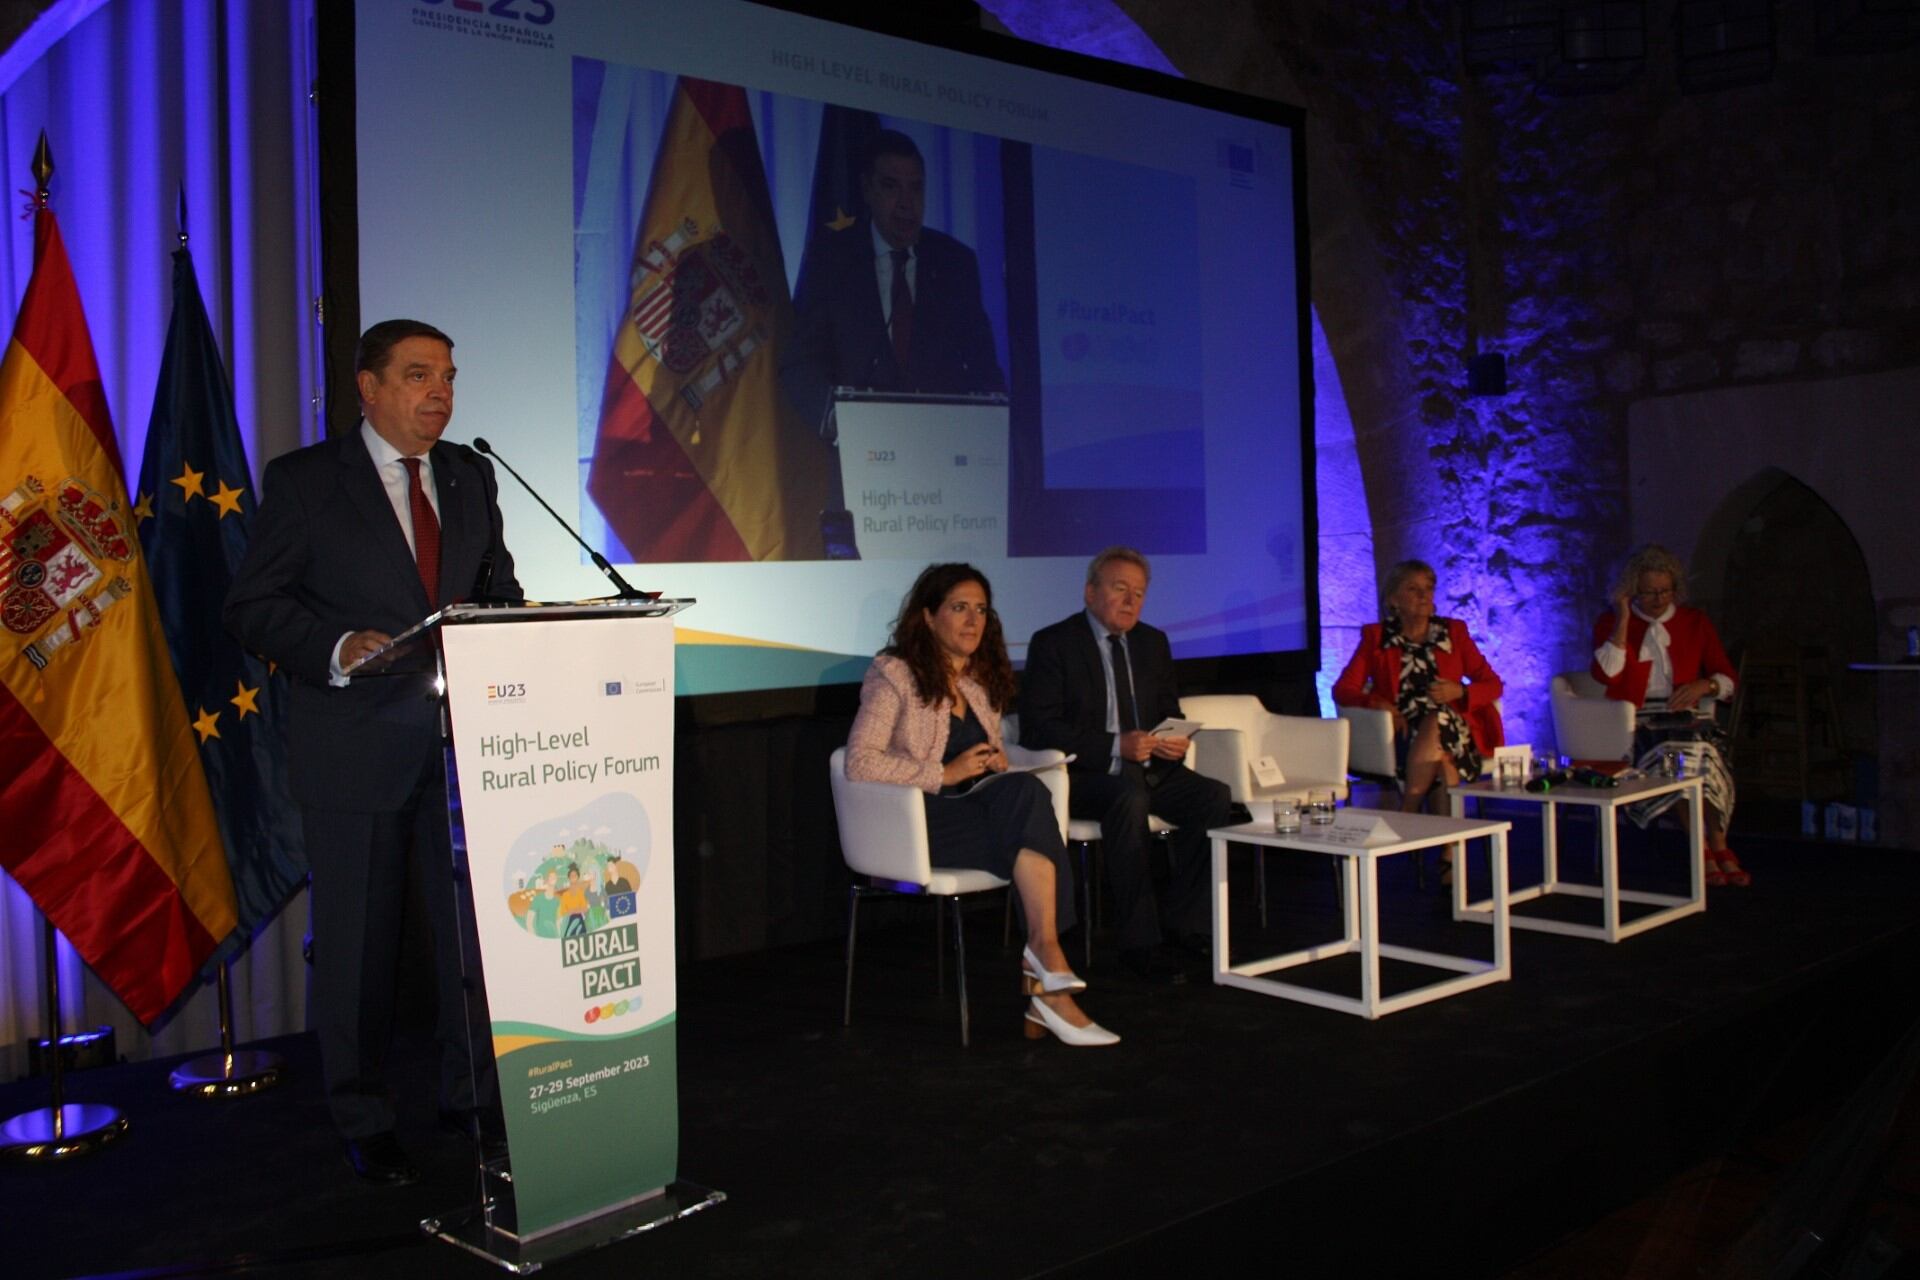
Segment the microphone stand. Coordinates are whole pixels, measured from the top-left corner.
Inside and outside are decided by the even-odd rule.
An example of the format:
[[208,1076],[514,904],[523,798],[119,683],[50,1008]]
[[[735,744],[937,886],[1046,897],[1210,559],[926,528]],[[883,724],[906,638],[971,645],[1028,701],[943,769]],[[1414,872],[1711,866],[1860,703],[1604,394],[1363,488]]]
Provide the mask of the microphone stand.
[[473,449],[499,463],[587,553],[594,564],[610,581],[616,589],[616,599],[637,601],[649,601],[658,599],[660,592],[643,592],[634,588],[602,554],[583,539],[514,468],[495,452],[484,438],[476,438],[473,442]]

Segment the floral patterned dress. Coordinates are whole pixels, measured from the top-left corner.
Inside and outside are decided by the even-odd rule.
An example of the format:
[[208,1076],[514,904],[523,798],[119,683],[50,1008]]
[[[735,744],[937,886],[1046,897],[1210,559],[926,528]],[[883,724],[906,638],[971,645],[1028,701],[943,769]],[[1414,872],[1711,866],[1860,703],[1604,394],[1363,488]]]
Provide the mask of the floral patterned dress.
[[[1424,636],[1417,638],[1402,634],[1398,618],[1389,618],[1383,623],[1381,647],[1398,649],[1402,652],[1395,707],[1412,730],[1429,718],[1437,715],[1440,748],[1453,762],[1463,783],[1479,778],[1483,760],[1476,749],[1466,719],[1456,708],[1433,699],[1430,688],[1440,678],[1435,653],[1453,651],[1447,623],[1437,616],[1430,619]],[[1398,748],[1403,774],[1408,737]]]

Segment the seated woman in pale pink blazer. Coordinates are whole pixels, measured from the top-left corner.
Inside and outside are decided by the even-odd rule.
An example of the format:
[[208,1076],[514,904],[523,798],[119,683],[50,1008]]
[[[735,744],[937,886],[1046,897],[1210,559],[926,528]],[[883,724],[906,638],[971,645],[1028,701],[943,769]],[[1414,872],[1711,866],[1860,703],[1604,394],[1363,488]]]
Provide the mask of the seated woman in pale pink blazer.
[[1091,1021],[1072,998],[1087,985],[1073,973],[1059,942],[1059,931],[1073,924],[1072,874],[1049,790],[1031,773],[980,782],[986,775],[1006,770],[1001,723],[1015,691],[1012,669],[986,577],[968,564],[935,564],[921,574],[903,601],[888,644],[866,673],[846,755],[848,780],[910,785],[923,790],[932,863],[939,866],[984,869],[1012,882],[1022,904],[1029,937],[1023,956],[1025,990],[1031,997],[1024,1026],[1030,1039],[1051,1033],[1070,1046],[1114,1044],[1119,1038]]

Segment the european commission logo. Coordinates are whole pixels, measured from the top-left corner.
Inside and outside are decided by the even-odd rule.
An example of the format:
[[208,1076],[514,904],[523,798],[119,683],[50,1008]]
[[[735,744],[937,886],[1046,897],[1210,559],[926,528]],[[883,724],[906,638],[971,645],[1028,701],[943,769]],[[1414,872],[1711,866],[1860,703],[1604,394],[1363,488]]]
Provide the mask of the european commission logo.
[[1217,142],[1217,161],[1219,166],[1227,171],[1229,185],[1246,191],[1253,189],[1257,166],[1256,152],[1251,146],[1221,138]]
[[620,681],[609,681],[604,683],[604,695],[610,697],[616,697],[621,695],[623,691],[623,683]]

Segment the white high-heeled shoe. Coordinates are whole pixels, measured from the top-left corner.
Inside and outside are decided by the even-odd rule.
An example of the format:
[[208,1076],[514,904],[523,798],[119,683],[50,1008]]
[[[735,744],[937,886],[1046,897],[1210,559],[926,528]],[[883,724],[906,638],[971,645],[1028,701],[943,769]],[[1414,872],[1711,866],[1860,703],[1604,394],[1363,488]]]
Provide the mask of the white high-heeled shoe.
[[1062,1018],[1039,997],[1034,997],[1025,1016],[1025,1034],[1028,1039],[1040,1039],[1050,1032],[1064,1044],[1074,1047],[1096,1047],[1117,1044],[1120,1040],[1119,1036],[1092,1022],[1083,1027],[1076,1027]]
[[1071,993],[1084,991],[1088,984],[1070,970],[1052,971],[1041,965],[1029,947],[1023,947],[1023,975],[1026,980],[1024,993],[1029,995]]

